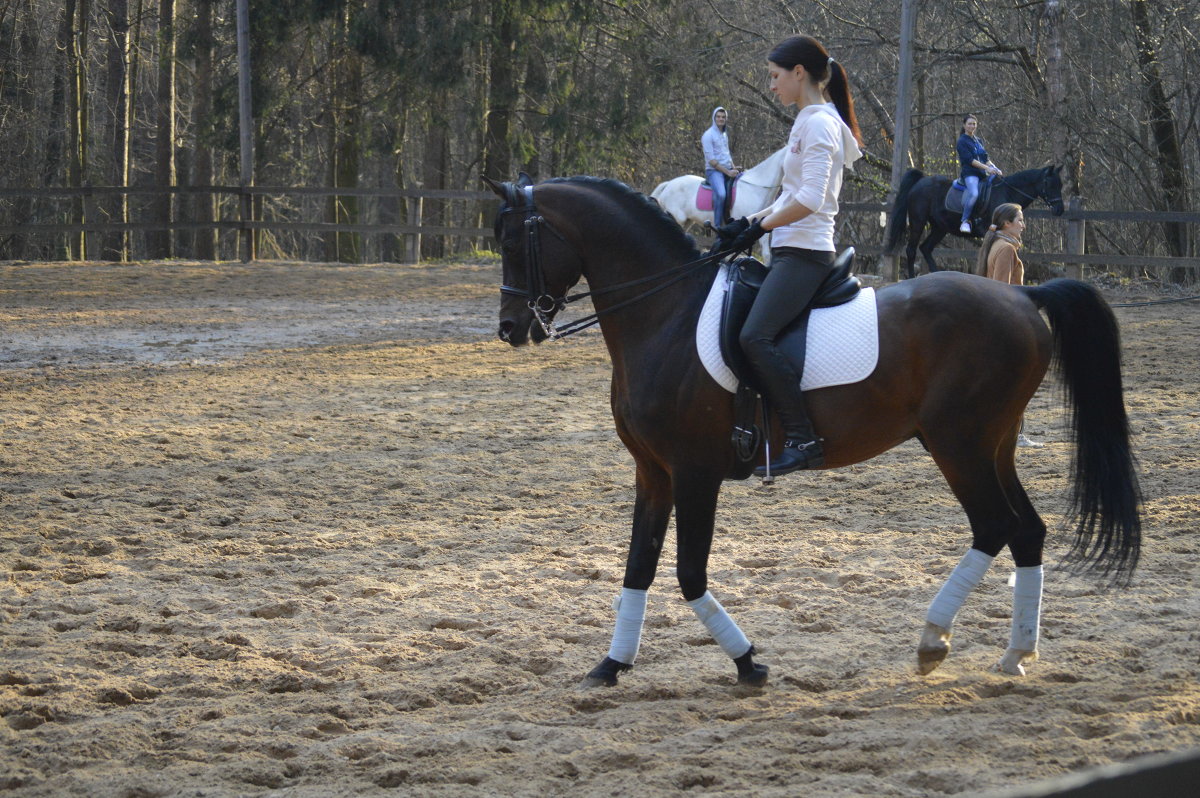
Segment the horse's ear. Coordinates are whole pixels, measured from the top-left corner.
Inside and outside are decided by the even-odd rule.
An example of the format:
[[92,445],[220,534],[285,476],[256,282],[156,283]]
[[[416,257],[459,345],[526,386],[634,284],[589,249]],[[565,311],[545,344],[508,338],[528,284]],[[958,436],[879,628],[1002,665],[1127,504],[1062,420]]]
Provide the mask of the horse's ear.
[[508,194],[505,184],[496,182],[484,175],[481,175],[481,179],[503,200],[507,200]]
[[519,174],[515,185],[521,188],[534,185],[533,179],[526,172],[522,171]]

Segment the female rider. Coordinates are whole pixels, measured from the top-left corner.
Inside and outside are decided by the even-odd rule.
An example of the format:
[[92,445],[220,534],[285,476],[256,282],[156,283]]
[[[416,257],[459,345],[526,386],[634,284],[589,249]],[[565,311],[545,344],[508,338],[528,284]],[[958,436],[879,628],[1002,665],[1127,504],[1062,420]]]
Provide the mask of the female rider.
[[960,135],[956,143],[956,148],[961,164],[960,177],[965,187],[963,194],[963,208],[959,232],[968,234],[972,232],[971,215],[980,191],[980,180],[988,175],[1002,176],[1002,171],[990,161],[982,140],[975,135],[978,127],[978,120],[974,115],[969,114],[964,117]]
[[781,456],[769,464],[772,475],[825,466],[822,441],[816,434],[807,413],[801,390],[801,377],[774,344],[779,333],[805,310],[835,261],[834,224],[844,169],[861,156],[861,141],[845,71],[815,38],[795,35],[778,44],[768,56],[770,87],[783,105],[799,107],[790,135],[784,160],[781,196],[770,206],[721,228],[722,249],[737,251],[747,249],[766,232],[771,232],[771,267],[740,334],[740,343],[759,385],[782,421],[785,443]]

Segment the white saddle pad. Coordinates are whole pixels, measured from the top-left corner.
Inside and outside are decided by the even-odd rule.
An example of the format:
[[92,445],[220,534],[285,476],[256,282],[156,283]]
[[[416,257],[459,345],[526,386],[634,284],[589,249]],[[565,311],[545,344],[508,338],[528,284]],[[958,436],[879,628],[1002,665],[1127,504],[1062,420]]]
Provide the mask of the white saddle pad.
[[[862,288],[855,300],[835,307],[815,309],[811,312],[807,334],[807,346],[801,388],[806,390],[858,382],[870,376],[878,363],[879,349],[878,322],[874,289]],[[718,274],[702,311],[697,328],[697,350],[703,364],[710,375],[727,391],[736,392],[738,380],[722,356],[719,337],[720,317],[728,284],[726,271],[732,266],[724,264]]]

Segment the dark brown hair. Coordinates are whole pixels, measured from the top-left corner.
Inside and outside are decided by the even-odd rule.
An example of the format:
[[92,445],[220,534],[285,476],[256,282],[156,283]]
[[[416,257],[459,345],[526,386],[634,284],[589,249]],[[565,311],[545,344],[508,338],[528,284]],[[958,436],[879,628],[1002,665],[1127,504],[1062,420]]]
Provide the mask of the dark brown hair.
[[862,141],[848,84],[848,77],[843,66],[832,59],[821,43],[813,37],[796,34],[775,46],[768,57],[769,61],[789,70],[798,65],[802,66],[818,85],[824,84],[837,111],[860,145]]

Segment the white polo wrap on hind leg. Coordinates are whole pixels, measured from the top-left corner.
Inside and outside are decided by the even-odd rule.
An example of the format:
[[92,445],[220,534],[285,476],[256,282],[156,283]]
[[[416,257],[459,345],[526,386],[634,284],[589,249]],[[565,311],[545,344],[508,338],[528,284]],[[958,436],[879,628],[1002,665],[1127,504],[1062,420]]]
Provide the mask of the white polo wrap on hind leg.
[[972,547],[962,558],[945,584],[937,594],[927,613],[926,620],[947,630],[951,628],[957,613],[972,590],[977,586],[992,564],[994,558]]
[[1039,566],[1015,568],[1016,573],[1013,588],[1013,611],[1011,633],[1009,647],[1015,650],[1036,651],[1039,636],[1040,610],[1043,588],[1043,567]]
[[711,593],[707,591],[703,596],[688,603],[712,636],[728,656],[735,659],[744,655],[750,651],[751,645],[748,639]]
[[613,637],[608,656],[612,659],[627,665],[632,665],[638,652],[649,591],[623,588],[614,606],[617,611]]

